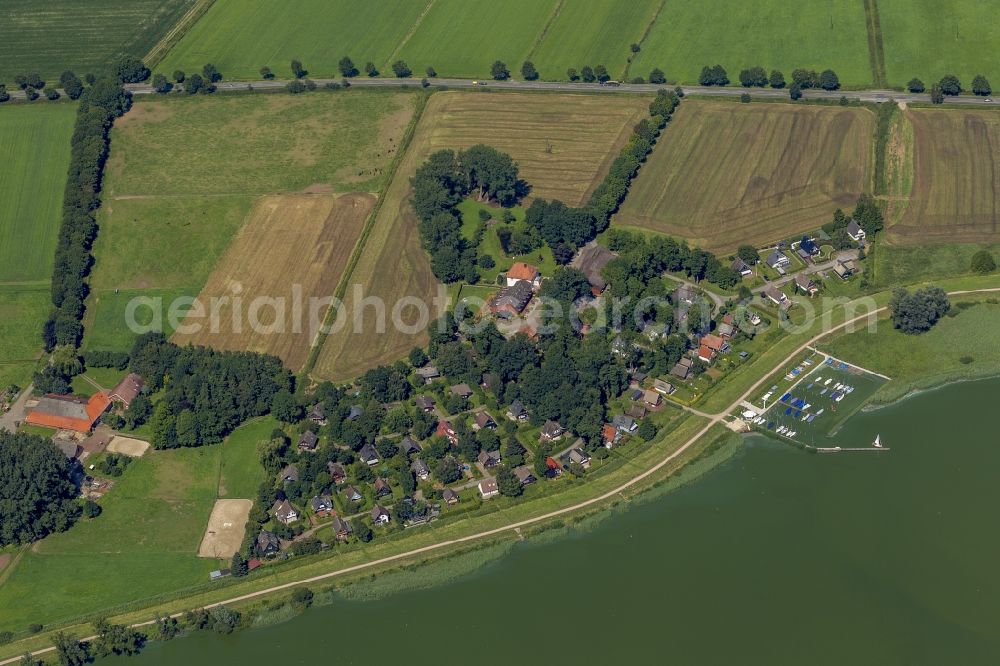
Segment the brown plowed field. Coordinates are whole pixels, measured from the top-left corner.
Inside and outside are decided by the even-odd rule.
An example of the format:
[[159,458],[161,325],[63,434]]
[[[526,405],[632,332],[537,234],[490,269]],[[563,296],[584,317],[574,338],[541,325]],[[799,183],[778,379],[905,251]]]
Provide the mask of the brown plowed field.
[[696,100],[684,101],[633,183],[626,201],[612,224],[647,229],[680,237],[711,251],[728,252],[743,244],[762,245],[814,229],[831,219],[835,208],[851,209],[860,193],[871,190],[873,114],[866,109],[755,103],[747,105]]
[[903,243],[999,243],[997,198],[1000,187],[1000,174],[997,163],[1000,159],[1000,114],[994,111],[979,111],[944,109],[915,109],[907,111],[906,117],[913,127],[914,144],[913,159],[914,177],[908,205],[899,222],[889,228],[892,240]]
[[[283,195],[262,197],[200,292],[198,301],[204,309],[204,317],[187,316],[182,326],[200,325],[198,331],[177,330],[172,339],[179,344],[206,345],[217,349],[253,351],[277,355],[293,370],[299,370],[306,361],[315,332],[310,324],[310,297],[332,297],[376,199],[368,194],[339,195]],[[233,299],[218,307],[217,327],[212,331],[211,301],[221,297]],[[277,316],[277,308],[260,300],[255,308],[254,299],[281,299],[285,303],[281,318]],[[242,300],[242,316],[234,317],[236,295]],[[295,311],[297,300],[302,303],[301,318]],[[317,319],[321,322],[326,310],[317,310]]]

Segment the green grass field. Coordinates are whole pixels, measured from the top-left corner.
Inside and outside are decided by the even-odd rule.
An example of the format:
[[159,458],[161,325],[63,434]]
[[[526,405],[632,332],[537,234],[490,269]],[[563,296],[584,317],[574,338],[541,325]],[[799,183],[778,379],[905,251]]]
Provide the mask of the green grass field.
[[30,621],[43,617],[52,620],[90,612],[95,608],[191,586],[207,580],[207,573],[220,563],[195,557],[217,492],[222,446],[162,452],[151,451],[133,463],[101,502],[104,511],[99,518],[79,523],[69,531],[46,538],[26,554],[0,589],[0,627],[22,629]]
[[702,66],[720,63],[726,68],[730,79],[737,84],[740,69],[757,65],[783,70],[788,80],[794,68],[835,69],[844,85],[862,87],[870,85],[873,79],[869,61],[864,4],[859,0],[809,0],[798,5],[791,12],[787,3],[776,0],[758,0],[736,3],[725,0],[676,0],[667,4],[652,29],[630,71],[630,75],[647,76],[652,67],[660,67],[669,79],[685,83],[696,83]]
[[955,380],[993,375],[1000,371],[1000,304],[982,302],[963,309],[959,304],[983,299],[952,298],[954,316],[946,316],[930,331],[921,335],[906,335],[893,328],[891,322],[885,318],[880,319],[877,332],[873,334],[863,330],[837,337],[820,347],[849,362],[855,362],[894,378],[875,395],[875,401],[885,402],[901,398],[911,391]]
[[[87,302],[87,309],[84,320],[85,332],[82,348],[86,351],[101,350],[128,351],[140,333],[146,332],[146,328],[154,324],[154,312],[160,313],[155,330],[161,330],[169,337],[183,319],[186,309],[179,309],[176,321],[173,325],[169,313],[170,304],[183,297],[195,298],[198,294],[200,287],[166,289],[145,289],[93,292]],[[129,303],[137,299],[131,309],[132,319],[140,328],[132,331],[127,323],[130,310]]]
[[199,289],[249,212],[253,199],[247,195],[226,196],[158,197],[146,199],[120,199],[106,202],[99,213],[100,237],[94,248],[95,266],[92,288],[96,291],[142,289],[154,286],[161,289],[188,288]]
[[20,286],[0,285],[0,389],[13,383],[24,388],[30,382],[37,358],[42,351],[41,336],[41,329],[51,307],[49,286],[44,285]]
[[1000,258],[1000,244],[957,243],[928,245],[905,245],[882,243],[874,251],[874,282],[881,287],[889,287],[895,284],[903,284],[939,278],[956,277],[971,274],[971,259],[976,252],[984,248],[992,252],[995,258]]
[[0,282],[50,280],[61,212],[62,197],[67,175],[72,131],[76,106],[68,103],[42,106],[3,108],[0,113],[0,153],[17,161],[17,168],[0,169]]
[[280,425],[275,418],[267,417],[243,425],[235,430],[222,444],[221,467],[218,494],[220,498],[235,498],[252,499],[256,497],[258,486],[264,481],[265,473],[259,462],[256,447],[259,442],[270,439],[271,432]]
[[142,100],[114,126],[107,192],[114,196],[260,194],[298,191],[313,186],[339,191],[377,191],[383,182],[383,171],[412,113],[413,94],[396,91],[350,91],[343,94],[318,94],[295,97],[272,95]]
[[928,86],[947,74],[954,74],[960,78],[964,88],[968,89],[975,74],[984,74],[997,86],[1000,70],[995,54],[1000,45],[1000,23],[996,19],[996,7],[990,3],[976,2],[961,2],[943,3],[938,0],[878,0],[888,80],[893,86],[904,86],[913,77],[921,78]]
[[556,5],[556,0],[507,0],[500,2],[489,0],[436,0],[408,40],[398,50],[398,57],[406,61],[412,70],[420,76],[428,66],[433,66],[441,76],[450,76],[489,79],[491,64],[497,60],[505,61],[515,77],[520,77],[520,66],[531,50]]
[[74,70],[81,79],[86,72],[104,74],[115,55],[124,52],[143,57],[181,16],[193,6],[195,0],[131,0],[126,3],[115,0],[51,0],[41,3],[31,0],[3,0],[2,7],[3,20],[0,24],[0,81],[10,81],[14,75],[24,71],[37,72],[48,80],[56,81],[63,70]]
[[[658,8],[663,4],[662,0],[636,0],[629,2],[614,0],[591,0],[584,5],[564,3],[542,39],[529,57],[539,70],[542,79],[566,79],[566,69],[573,67],[579,71],[584,65],[605,65],[613,78],[621,78],[630,54],[630,45],[641,40],[647,28],[652,22]],[[646,76],[649,72],[637,72],[638,75]]]
[[301,0],[295,3],[278,3],[271,0],[218,0],[167,55],[157,70],[169,75],[177,68],[190,72],[199,71],[206,62],[212,61],[227,78],[258,79],[260,66],[268,65],[281,77],[291,77],[289,66],[291,59],[298,58],[313,77],[334,77],[340,75],[336,65],[342,56],[349,55],[360,70],[368,60],[382,68],[428,4],[424,0],[380,0],[376,2],[363,2],[356,0]]

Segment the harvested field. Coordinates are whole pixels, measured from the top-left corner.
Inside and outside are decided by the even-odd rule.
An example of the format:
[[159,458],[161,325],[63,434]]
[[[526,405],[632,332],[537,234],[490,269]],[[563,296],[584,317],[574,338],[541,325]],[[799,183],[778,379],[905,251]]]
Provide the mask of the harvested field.
[[248,515],[253,506],[252,500],[246,499],[220,499],[215,502],[202,542],[199,547],[198,556],[203,558],[224,559],[229,559],[240,549],[244,536]]
[[420,163],[433,151],[447,148],[462,149],[478,143],[485,143],[510,154],[519,165],[521,175],[532,187],[532,197],[558,198],[568,205],[581,205],[604,176],[635,123],[646,116],[649,98],[624,95],[606,96],[559,94],[446,92],[435,94],[428,103],[409,151]]
[[[441,313],[433,302],[439,285],[430,270],[429,259],[420,244],[415,216],[409,204],[410,177],[432,151],[447,148],[460,149],[484,142],[511,154],[521,167],[521,175],[533,186],[532,196],[558,198],[573,206],[584,202],[591,189],[600,181],[634,123],[646,113],[648,98],[615,95],[615,99],[570,95],[442,92],[434,95],[427,104],[408,150],[387,192],[344,299],[347,313],[354,312],[356,284],[364,296],[378,296],[386,305],[386,328],[378,333],[373,310],[369,307],[358,326],[348,323],[325,339],[314,372],[315,376],[339,381],[355,377],[371,367],[403,357],[413,346],[427,344],[427,331],[409,332],[398,330],[391,323],[392,307],[408,296],[427,304],[431,321]],[[416,321],[416,309],[403,309],[401,319],[410,325]]]
[[132,457],[142,457],[148,450],[150,446],[149,442],[137,439],[119,436],[114,436],[108,444],[106,448],[108,452],[121,454]]
[[[314,334],[310,321],[310,297],[332,297],[376,198],[366,194],[343,195],[287,195],[263,197],[212,273],[198,297],[204,317],[188,316],[172,338],[179,344],[206,345],[217,349],[253,351],[278,355],[290,368],[299,369],[305,363]],[[238,310],[233,300],[218,308],[217,327],[209,317],[214,299],[234,298],[237,294],[244,304]],[[326,304],[315,313],[320,323],[326,310]],[[301,318],[295,310],[295,301],[302,303]]]
[[909,201],[898,222],[889,228],[891,240],[900,243],[1000,243],[998,227],[998,195],[1000,180],[997,161],[1000,156],[1000,113],[985,110],[911,109],[905,114],[913,129],[913,183]]
[[761,245],[814,229],[830,219],[835,208],[852,208],[859,194],[871,190],[873,114],[865,109],[777,104],[740,105],[691,100],[683,103],[639,173],[620,212],[614,217],[614,225],[637,227],[684,238],[713,252],[728,252],[743,244]]

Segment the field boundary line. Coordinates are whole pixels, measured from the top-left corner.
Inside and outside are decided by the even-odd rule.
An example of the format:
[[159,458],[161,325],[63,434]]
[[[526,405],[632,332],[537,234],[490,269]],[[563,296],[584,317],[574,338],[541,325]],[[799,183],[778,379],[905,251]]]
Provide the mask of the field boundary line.
[[[667,0],[661,0],[645,30],[638,41],[635,43],[639,44],[641,53],[641,48],[651,32],[653,27],[657,22],[666,4]],[[635,54],[630,53],[629,58],[627,58],[625,66],[621,76],[622,80],[627,80]]]
[[524,60],[531,60],[538,48],[547,35],[552,25],[559,16],[565,4],[565,0],[558,0],[541,31],[531,46]]
[[151,69],[158,65],[170,51],[186,34],[211,7],[216,0],[197,0],[193,7],[178,20],[176,24],[149,50],[143,59],[146,65]]
[[399,53],[412,37],[419,28],[422,22],[435,3],[435,0],[429,0],[427,5],[416,19],[413,25],[393,50],[382,69],[385,70],[390,68],[391,64],[397,57]]
[[877,0],[864,0],[869,51],[869,59],[872,72],[874,86],[884,88],[888,86],[885,65],[883,34],[881,28]]
[[[366,221],[334,293],[336,299],[343,300],[350,280],[366,246],[384,202],[389,188],[396,177],[399,167],[409,150],[411,142],[429,99],[433,93],[418,95],[412,118],[400,142],[396,157],[389,166],[384,185],[378,194],[376,202]],[[320,353],[329,335],[323,333],[321,328],[313,342],[307,360],[298,374],[307,377],[314,369]],[[324,317],[323,328],[328,328],[336,314],[337,309],[330,307]]]

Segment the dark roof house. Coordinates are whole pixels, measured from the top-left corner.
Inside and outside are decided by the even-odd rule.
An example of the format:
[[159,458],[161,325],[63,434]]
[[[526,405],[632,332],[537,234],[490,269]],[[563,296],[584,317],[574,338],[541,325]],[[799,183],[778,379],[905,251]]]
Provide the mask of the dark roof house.
[[298,441],[297,445],[300,450],[309,451],[313,451],[317,448],[318,442],[318,436],[313,432],[308,430],[303,432]]
[[112,401],[123,403],[127,408],[133,400],[139,395],[144,387],[145,383],[141,376],[135,373],[130,373],[122,379],[114,389],[110,392],[109,396]]

